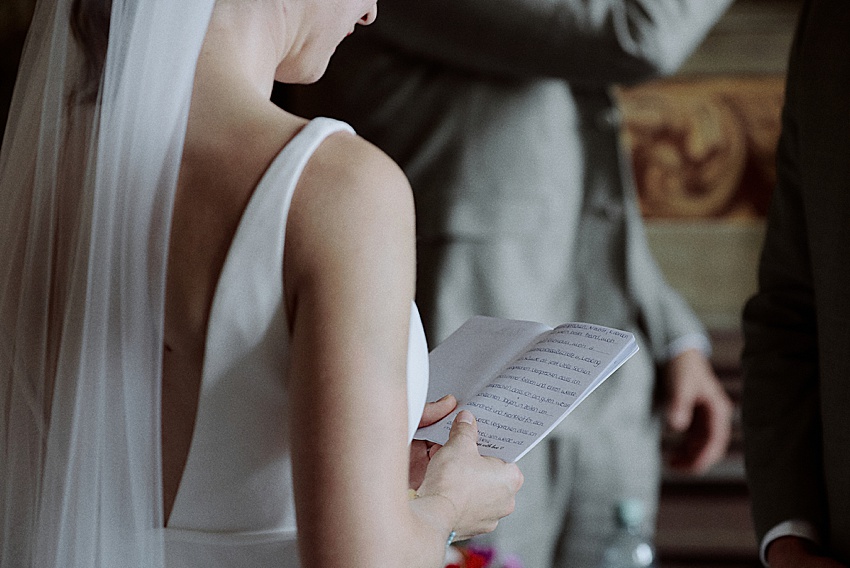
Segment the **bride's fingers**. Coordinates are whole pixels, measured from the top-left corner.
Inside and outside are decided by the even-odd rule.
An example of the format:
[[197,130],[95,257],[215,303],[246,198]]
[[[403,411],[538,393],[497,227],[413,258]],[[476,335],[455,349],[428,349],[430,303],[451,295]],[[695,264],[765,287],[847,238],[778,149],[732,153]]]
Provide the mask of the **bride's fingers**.
[[431,457],[429,443],[424,441],[416,440],[412,441],[410,453],[409,482],[409,487],[415,490],[419,488],[424,478]]
[[423,413],[419,423],[419,428],[424,427],[435,423],[443,418],[453,411],[457,405],[457,400],[453,395],[449,394],[434,402],[426,403]]

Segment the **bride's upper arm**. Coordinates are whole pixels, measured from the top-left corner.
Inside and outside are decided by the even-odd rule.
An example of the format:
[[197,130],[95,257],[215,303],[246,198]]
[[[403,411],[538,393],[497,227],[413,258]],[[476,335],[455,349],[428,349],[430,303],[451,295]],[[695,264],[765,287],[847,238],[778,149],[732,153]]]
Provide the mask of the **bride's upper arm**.
[[361,139],[341,133],[326,140],[311,159],[296,190],[287,225],[284,261],[284,282],[292,340],[290,365],[287,380],[290,398],[294,480],[302,553],[312,562],[326,562],[322,552],[307,550],[316,545],[335,553],[371,555],[380,541],[396,529],[404,510],[408,469],[406,399],[406,361],[410,310],[415,280],[415,244],[412,195],[405,176],[389,158]]
[[[347,292],[361,294],[365,291],[355,287],[362,279],[365,286],[394,287],[390,292],[412,296],[414,288],[415,248],[413,201],[409,184],[401,169],[385,154],[364,140],[347,133],[339,133],[324,140],[309,161],[294,194],[287,224],[284,274],[291,325],[299,293],[303,287],[317,284],[311,280],[321,276],[323,285],[337,284]],[[394,281],[383,284],[374,278],[377,269],[382,278],[390,278]]]

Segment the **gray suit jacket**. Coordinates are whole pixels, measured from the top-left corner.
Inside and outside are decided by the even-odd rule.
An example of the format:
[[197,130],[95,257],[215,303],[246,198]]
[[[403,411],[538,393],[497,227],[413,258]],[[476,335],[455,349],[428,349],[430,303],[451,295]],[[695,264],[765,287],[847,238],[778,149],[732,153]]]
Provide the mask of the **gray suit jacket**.
[[[657,360],[663,359],[672,340],[703,329],[679,295],[666,284],[647,247],[636,202],[630,167],[621,154],[618,113],[608,92],[611,84],[637,81],[675,70],[699,43],[732,0],[613,0],[590,2],[571,0],[483,0],[397,0],[381,5],[379,21],[343,42],[319,85],[295,93],[294,109],[305,114],[328,114],[351,123],[359,133],[389,153],[407,171],[416,195],[420,266],[418,299],[432,343],[442,339],[473,313],[541,320],[553,324],[583,318],[613,325],[641,325]],[[620,253],[599,258],[599,262],[624,264],[623,286],[637,310],[633,322],[605,321],[604,314],[584,313],[575,271],[578,229],[587,215],[626,226]],[[615,187],[626,195],[597,199],[587,197],[599,187]]]
[[848,264],[850,245],[850,22],[850,0],[809,0],[804,5],[790,59],[781,137],[777,156],[778,182],[773,199],[761,262],[759,292],[745,307],[745,364],[744,417],[747,469],[758,536],[784,520],[797,519],[812,522],[833,554],[845,563],[850,563],[850,318],[850,293]]

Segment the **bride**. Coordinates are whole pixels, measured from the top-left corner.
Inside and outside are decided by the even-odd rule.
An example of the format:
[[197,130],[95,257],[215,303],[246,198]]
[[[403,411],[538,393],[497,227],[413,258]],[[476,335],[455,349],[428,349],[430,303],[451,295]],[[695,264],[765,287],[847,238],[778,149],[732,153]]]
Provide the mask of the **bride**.
[[523,478],[516,466],[477,454],[475,418],[460,412],[445,447],[409,442],[416,425],[434,422],[454,409],[452,398],[425,405],[427,349],[415,306],[413,204],[407,181],[395,164],[339,121],[323,118],[307,121],[283,112],[268,101],[274,80],[303,84],[318,80],[339,41],[376,18],[375,0],[41,0],[36,8],[0,155],[0,525],[0,567],[76,568],[441,566],[447,541],[490,531],[510,510]]

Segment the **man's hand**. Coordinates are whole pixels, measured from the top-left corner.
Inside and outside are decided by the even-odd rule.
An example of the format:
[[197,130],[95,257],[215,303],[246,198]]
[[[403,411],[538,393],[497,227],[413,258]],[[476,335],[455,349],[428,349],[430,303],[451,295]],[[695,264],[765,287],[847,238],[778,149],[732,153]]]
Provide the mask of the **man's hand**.
[[679,471],[687,473],[703,473],[725,455],[731,435],[731,421],[733,406],[704,354],[698,349],[688,349],[670,360],[664,370],[666,397],[664,410],[667,427],[682,436],[670,457],[670,466]]
[[783,536],[771,542],[768,546],[766,556],[770,568],[847,568],[843,564],[824,556],[818,555],[813,544],[805,539],[793,536]]
[[[432,454],[442,446],[431,442],[420,440],[412,440],[410,454],[409,487],[416,490],[420,487]],[[426,403],[418,428],[421,428],[436,423],[452,412],[457,405],[457,401],[453,395],[448,395],[437,401]]]

